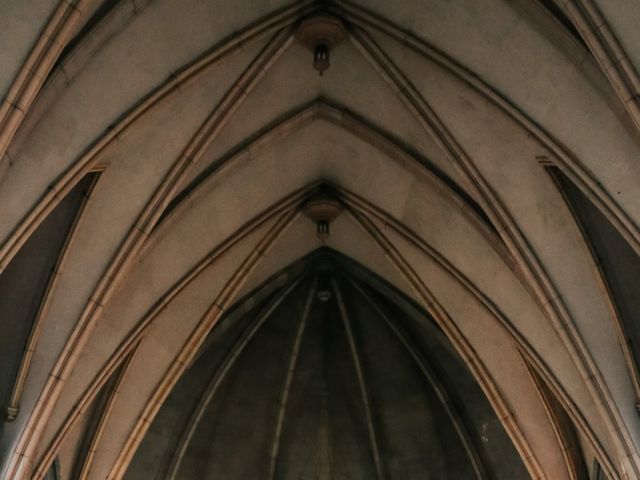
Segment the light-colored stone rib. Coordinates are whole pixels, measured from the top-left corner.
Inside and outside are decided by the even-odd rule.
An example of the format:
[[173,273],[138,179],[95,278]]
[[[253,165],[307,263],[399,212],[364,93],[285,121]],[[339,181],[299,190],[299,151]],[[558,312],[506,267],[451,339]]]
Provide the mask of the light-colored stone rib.
[[43,429],[35,427],[46,421],[61,390],[63,381],[72,369],[78,357],[78,353],[85,343],[102,311],[103,306],[114,292],[116,287],[129,268],[175,193],[177,187],[185,177],[190,168],[204,153],[239,106],[272,65],[286,50],[293,41],[291,28],[284,28],[278,32],[256,58],[239,77],[222,100],[198,129],[171,168],[146,205],[107,267],[55,364],[8,465],[7,474],[11,477],[18,476],[20,471],[28,468],[38,441]]
[[197,427],[202,419],[207,407],[215,396],[220,386],[238,358],[263,324],[267,321],[275,310],[296,286],[302,281],[298,279],[282,291],[265,307],[233,346],[225,357],[221,365],[215,371],[191,416],[185,429],[179,441],[166,475],[166,480],[174,480],[178,473],[188,447]]
[[51,441],[43,456],[39,461],[35,472],[46,472],[49,466],[53,461],[67,436],[84,410],[113,372],[143,335],[160,313],[192,282],[209,267],[219,260],[237,244],[261,226],[293,208],[300,202],[314,185],[297,191],[278,202],[239,229],[209,252],[204,258],[174,284],[153,306],[137,324],[122,342],[103,367],[95,376],[89,387],[85,390]]
[[257,243],[255,247],[241,263],[212,303],[207,311],[193,329],[189,337],[183,344],[173,363],[165,373],[144,408],[140,416],[131,430],[127,439],[121,449],[106,480],[121,480],[139,445],[164,401],[176,383],[190,364],[206,337],[232,303],[249,276],[276,241],[291,224],[299,214],[299,210],[293,210],[285,213],[275,221],[268,231]]
[[280,447],[281,436],[285,418],[288,399],[295,370],[298,360],[300,348],[310,313],[311,306],[314,299],[317,287],[317,280],[316,278],[308,294],[306,301],[296,333],[290,355],[283,389],[279,399],[278,410],[272,443],[269,454],[269,461],[268,480],[274,480],[277,464],[277,459]]
[[372,412],[370,397],[360,357],[353,333],[350,318],[340,289],[335,279],[332,279],[332,285],[340,313],[341,318],[346,332],[350,350],[356,373],[359,387],[365,412],[371,451],[375,466],[378,480],[384,480],[385,476],[380,454],[379,443]]
[[487,480],[492,478],[483,462],[481,453],[476,443],[473,439],[464,421],[444,383],[427,358],[422,354],[418,350],[403,331],[390,319],[387,313],[373,298],[351,279],[348,280],[370,306],[375,310],[412,358],[429,384],[433,387],[434,391],[456,431],[470,459],[478,480]]
[[[582,376],[592,399],[608,428],[613,431],[619,431],[621,435],[611,437],[617,449],[622,452],[627,465],[636,475],[640,475],[640,465],[633,439],[609,387],[566,305],[551,278],[516,221],[468,154],[429,104],[393,63],[388,56],[365,31],[359,29],[352,31],[351,40],[386,82],[390,84],[421,125],[451,161],[458,165],[479,195],[480,204],[498,231],[524,274],[527,283],[539,300],[551,325],[555,329]],[[537,461],[537,476],[543,476],[541,465]],[[598,200],[602,205],[602,196]]]
[[533,478],[547,478],[540,463],[535,455],[529,440],[518,424],[510,408],[486,367],[460,329],[425,284],[417,273],[396,247],[377,227],[368,217],[350,207],[346,210],[362,228],[368,233],[391,263],[402,275],[415,291],[425,304],[427,311],[440,327],[452,343],[464,362],[472,373],[487,396],[507,432],[512,440],[524,463]]
[[92,191],[100,177],[94,179],[76,214],[60,252],[57,262],[53,270],[31,329],[14,382],[9,404],[7,408],[7,420],[11,416],[17,416],[24,387],[31,365],[49,309],[54,294],[59,280],[64,268],[68,254],[71,249],[77,228],[80,222]]
[[[425,255],[429,257],[438,264],[458,282],[515,340],[526,359],[535,367],[537,372],[552,390],[580,431],[590,443],[599,461],[603,462],[604,467],[607,472],[616,472],[608,458],[603,446],[597,437],[588,421],[574,403],[553,373],[522,334],[485,294],[446,258],[405,225],[357,195],[343,188],[337,188],[343,199],[353,210],[376,219],[386,225]],[[514,265],[511,270],[520,278]]]
[[136,352],[138,344],[124,361],[116,378],[112,386],[100,415],[99,421],[91,435],[90,441],[86,455],[83,461],[76,480],[89,480],[91,468],[95,457],[97,446],[105,432],[106,426],[113,408],[121,385],[126,375],[129,366]]

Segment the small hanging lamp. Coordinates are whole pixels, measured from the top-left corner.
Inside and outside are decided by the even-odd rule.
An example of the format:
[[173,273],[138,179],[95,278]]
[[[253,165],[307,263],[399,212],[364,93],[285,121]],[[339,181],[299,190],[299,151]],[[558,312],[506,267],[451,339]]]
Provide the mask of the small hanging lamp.
[[312,197],[304,204],[303,209],[306,216],[316,224],[316,235],[324,244],[330,235],[330,223],[339,216],[343,209],[342,204],[332,195],[328,192],[322,191]]
[[321,76],[325,70],[329,68],[330,64],[329,57],[329,47],[323,43],[318,43],[314,48],[314,55],[313,64],[314,68],[318,71]]
[[296,33],[296,37],[299,41],[313,52],[313,67],[321,75],[330,67],[330,51],[344,39],[346,35],[346,31],[343,24],[339,18],[324,13],[322,14],[316,14],[303,20],[300,25]]

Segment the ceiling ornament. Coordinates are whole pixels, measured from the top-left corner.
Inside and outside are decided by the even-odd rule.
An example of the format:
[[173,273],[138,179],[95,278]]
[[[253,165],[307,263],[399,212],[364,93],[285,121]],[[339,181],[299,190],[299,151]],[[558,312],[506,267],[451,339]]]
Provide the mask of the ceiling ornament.
[[299,41],[313,52],[313,65],[322,77],[323,72],[329,68],[330,64],[330,51],[342,41],[346,36],[346,31],[341,20],[336,17],[326,14],[317,14],[302,21],[295,35]]

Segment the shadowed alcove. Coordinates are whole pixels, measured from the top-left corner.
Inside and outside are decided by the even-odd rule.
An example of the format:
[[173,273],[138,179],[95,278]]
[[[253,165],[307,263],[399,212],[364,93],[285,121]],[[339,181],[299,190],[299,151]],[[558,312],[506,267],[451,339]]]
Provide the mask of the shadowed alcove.
[[389,478],[396,479],[528,478],[522,462],[483,393],[437,326],[412,302],[370,272],[331,249],[323,248],[282,272],[237,303],[212,331],[197,357],[166,400],[140,446],[125,478],[188,479],[192,478],[345,479]]

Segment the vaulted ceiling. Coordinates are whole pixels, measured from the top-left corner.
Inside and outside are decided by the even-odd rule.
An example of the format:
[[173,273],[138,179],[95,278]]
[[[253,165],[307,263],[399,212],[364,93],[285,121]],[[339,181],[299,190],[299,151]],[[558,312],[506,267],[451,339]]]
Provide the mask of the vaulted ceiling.
[[[0,464],[3,478],[126,479],[532,478],[539,479],[640,479],[640,302],[640,75],[640,6],[633,0],[284,1],[170,0],[8,0],[0,4],[0,322],[0,394],[5,417],[0,424]],[[312,38],[332,30],[341,33],[328,39],[330,67],[320,75],[313,65]]]

